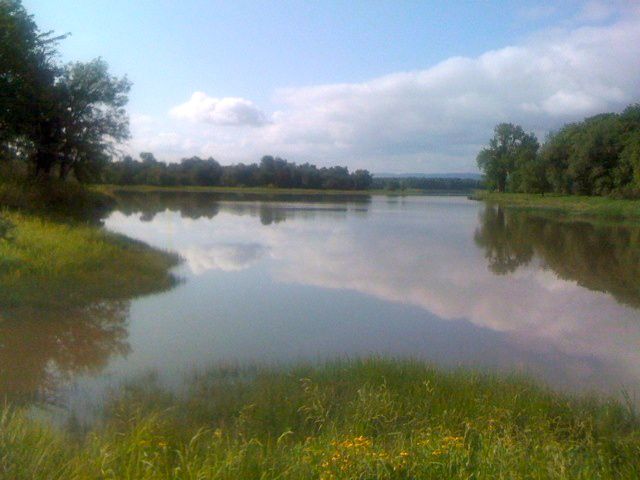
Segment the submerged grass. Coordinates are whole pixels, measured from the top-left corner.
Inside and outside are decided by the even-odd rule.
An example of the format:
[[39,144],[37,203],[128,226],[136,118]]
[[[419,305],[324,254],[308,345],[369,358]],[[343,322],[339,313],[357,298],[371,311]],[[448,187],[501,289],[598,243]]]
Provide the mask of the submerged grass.
[[62,307],[70,305],[76,306],[101,301],[126,299],[164,289],[172,285],[175,281],[168,270],[179,261],[175,255],[155,250],[139,242],[84,224],[57,222],[40,217],[6,210],[0,212],[0,307]]
[[280,368],[218,368],[192,376],[183,394],[172,394],[151,381],[134,383],[118,393],[104,408],[102,421],[83,435],[52,429],[30,418],[25,411],[5,408],[0,421],[0,478],[23,479],[476,479],[634,479],[640,477],[640,421],[633,408],[613,401],[572,398],[540,388],[523,379],[488,376],[464,371],[440,372],[420,362],[371,359],[335,362],[323,365]]
[[532,194],[500,193],[484,191],[478,191],[471,198],[478,200],[483,200],[497,205],[528,209],[549,211],[574,216],[601,218],[606,217],[610,218],[623,219],[627,218],[636,220],[640,219],[640,200],[615,199],[608,197],[584,196],[563,196],[551,194]]

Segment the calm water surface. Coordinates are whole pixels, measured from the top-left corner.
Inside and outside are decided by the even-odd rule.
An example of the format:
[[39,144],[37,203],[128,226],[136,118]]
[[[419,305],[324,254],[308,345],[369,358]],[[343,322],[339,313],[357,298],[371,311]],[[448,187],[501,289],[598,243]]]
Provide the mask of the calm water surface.
[[352,198],[228,198],[203,194],[128,194],[105,221],[105,228],[181,254],[185,261],[175,270],[182,282],[169,292],[107,305],[49,320],[45,312],[34,312],[34,319],[0,327],[0,360],[9,366],[0,383],[3,393],[37,394],[43,399],[69,406],[80,398],[99,397],[106,387],[154,369],[170,384],[186,370],[219,362],[283,362],[376,354],[398,357],[418,357],[445,366],[465,365],[481,369],[525,372],[559,389],[600,391],[612,394],[640,389],[640,226],[570,222],[492,207],[460,197]]

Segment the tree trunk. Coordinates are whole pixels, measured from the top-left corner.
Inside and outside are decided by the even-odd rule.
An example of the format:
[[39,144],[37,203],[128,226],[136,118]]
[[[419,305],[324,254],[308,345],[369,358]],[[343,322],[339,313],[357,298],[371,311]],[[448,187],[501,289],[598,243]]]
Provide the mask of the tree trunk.
[[52,168],[55,163],[55,155],[53,155],[49,152],[43,151],[38,151],[35,155],[35,165],[36,167],[35,171],[36,177],[43,178],[49,178],[51,173]]
[[60,165],[59,176],[60,180],[66,180],[67,177],[71,170],[71,165],[67,163],[64,163]]

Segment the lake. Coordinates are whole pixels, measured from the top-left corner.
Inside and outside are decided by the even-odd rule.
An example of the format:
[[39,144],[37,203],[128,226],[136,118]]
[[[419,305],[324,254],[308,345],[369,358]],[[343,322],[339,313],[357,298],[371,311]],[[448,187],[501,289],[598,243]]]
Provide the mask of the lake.
[[34,312],[34,320],[0,324],[0,358],[8,367],[0,383],[3,394],[35,394],[39,399],[68,408],[100,398],[109,387],[154,370],[167,384],[178,384],[184,372],[216,363],[281,363],[374,355],[421,358],[443,367],[465,366],[481,370],[525,373],[559,390],[636,393],[640,379],[640,225],[578,221],[490,206],[461,197],[224,196],[200,193],[121,194],[118,208],[104,219],[105,228],[180,254],[185,261],[174,271],[181,281],[169,291],[124,302],[106,303],[64,318],[48,318],[46,312]]

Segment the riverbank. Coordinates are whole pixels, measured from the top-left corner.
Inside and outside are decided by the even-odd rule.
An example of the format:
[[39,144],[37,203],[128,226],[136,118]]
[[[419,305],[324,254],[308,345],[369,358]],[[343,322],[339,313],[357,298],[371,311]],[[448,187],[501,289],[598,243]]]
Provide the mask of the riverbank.
[[598,218],[629,219],[640,220],[640,200],[613,199],[608,197],[582,196],[561,196],[550,194],[532,194],[500,193],[484,191],[477,191],[469,198],[503,206],[544,211],[574,216]]
[[547,478],[570,479],[636,479],[640,473],[640,421],[634,409],[613,401],[572,398],[548,391],[519,378],[482,375],[465,371],[442,372],[420,362],[374,359],[332,362],[324,365],[271,368],[218,367],[189,377],[182,395],[165,391],[153,377],[134,382],[114,395],[101,412],[101,421],[87,432],[78,426],[61,431],[30,418],[26,411],[4,408],[0,422],[0,463],[4,477],[16,480],[105,478],[154,479],[185,478],[230,479],[353,479],[357,478],[394,479],[426,478],[441,479]]
[[3,315],[14,308],[64,308],[68,306],[76,307],[104,301],[123,300],[169,288],[176,282],[169,269],[178,263],[178,257],[173,254],[155,250],[144,244],[84,223],[62,222],[26,213],[6,209],[0,212],[0,306],[4,308]]
[[55,179],[37,179],[22,175],[13,175],[9,176],[0,172],[0,209],[9,209],[32,215],[45,216],[50,219],[66,221],[95,223],[115,205],[113,198],[103,193],[87,188],[76,182],[66,182]]
[[374,195],[393,196],[438,195],[466,195],[470,192],[454,191],[431,191],[416,189],[392,190],[346,190],[312,189],[265,187],[223,187],[213,186],[209,187],[191,186],[182,186],[168,187],[145,185],[92,185],[93,190],[111,195],[118,192],[150,193],[161,192],[182,192],[232,194],[272,195],[311,196],[370,196]]

